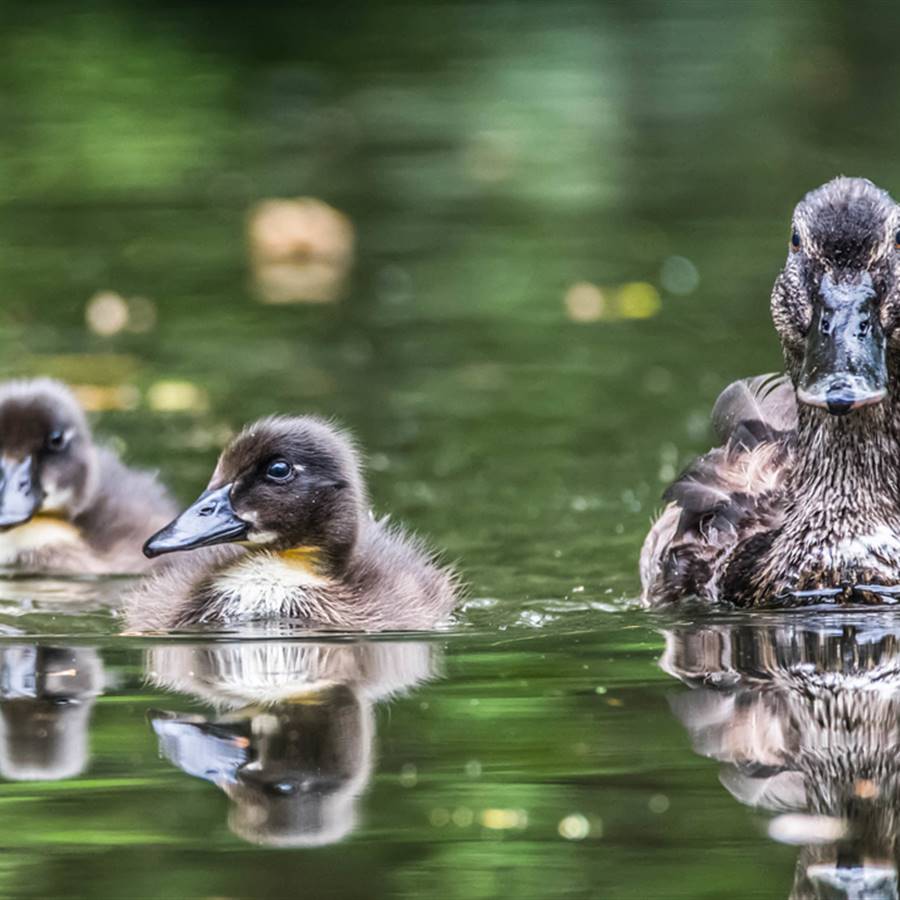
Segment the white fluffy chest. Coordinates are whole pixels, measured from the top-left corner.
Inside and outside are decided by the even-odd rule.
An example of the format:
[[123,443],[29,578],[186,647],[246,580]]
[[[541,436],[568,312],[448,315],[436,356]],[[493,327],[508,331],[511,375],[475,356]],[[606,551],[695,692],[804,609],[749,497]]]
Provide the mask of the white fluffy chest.
[[82,546],[83,542],[77,528],[67,521],[45,518],[36,518],[27,523],[0,533],[0,565],[12,565],[24,554],[53,548]]
[[232,621],[258,619],[282,616],[289,612],[293,616],[312,615],[316,605],[316,593],[331,584],[330,580],[317,573],[310,566],[283,558],[278,554],[265,551],[250,553],[216,575],[211,584],[217,596],[209,615],[203,618],[221,618]]

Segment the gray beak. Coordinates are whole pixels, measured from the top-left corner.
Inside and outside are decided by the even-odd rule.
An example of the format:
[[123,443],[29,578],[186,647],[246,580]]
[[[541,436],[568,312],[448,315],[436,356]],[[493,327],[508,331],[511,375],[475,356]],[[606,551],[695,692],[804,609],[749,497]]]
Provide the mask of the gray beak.
[[798,399],[803,403],[827,409],[832,415],[842,415],[862,406],[881,402],[887,394],[886,338],[880,324],[877,297],[869,274],[865,272],[860,276],[834,279],[830,273],[823,277],[809,332],[797,393]]
[[29,521],[38,510],[43,499],[43,493],[35,477],[33,461],[31,455],[18,462],[4,462],[0,468],[0,529],[11,528]]
[[239,540],[246,536],[250,526],[236,515],[230,500],[231,483],[218,489],[206,491],[194,503],[172,522],[154,535],[144,544],[143,551],[147,557],[152,558],[166,553]]

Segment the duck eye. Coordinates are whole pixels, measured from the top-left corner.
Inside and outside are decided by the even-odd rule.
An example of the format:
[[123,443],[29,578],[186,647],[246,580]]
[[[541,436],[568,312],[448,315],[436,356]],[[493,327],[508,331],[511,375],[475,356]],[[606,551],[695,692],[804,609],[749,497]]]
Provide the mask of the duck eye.
[[795,230],[793,230],[791,238],[791,246],[794,251],[798,250],[801,244],[799,233]]
[[281,483],[288,481],[293,476],[294,472],[292,466],[285,460],[280,459],[270,462],[266,470],[266,478],[271,481]]
[[54,429],[47,435],[46,444],[47,449],[54,452],[62,451],[68,445],[68,435],[63,429]]

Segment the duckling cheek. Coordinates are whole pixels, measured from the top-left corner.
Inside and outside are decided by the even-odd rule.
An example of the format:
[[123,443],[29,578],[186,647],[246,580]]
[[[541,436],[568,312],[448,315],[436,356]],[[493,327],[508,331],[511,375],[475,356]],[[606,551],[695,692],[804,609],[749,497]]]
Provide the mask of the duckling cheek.
[[39,512],[48,514],[53,513],[62,513],[67,511],[71,506],[74,499],[74,492],[71,487],[61,488],[56,482],[51,480],[44,484],[44,498],[39,508]]
[[249,525],[248,531],[242,543],[246,545],[267,545],[272,543],[278,539],[278,534],[271,530],[261,526],[259,515],[256,511],[250,510],[246,511],[236,511],[238,516]]
[[267,545],[273,543],[278,537],[277,533],[270,531],[253,529],[247,534],[246,543],[257,545]]

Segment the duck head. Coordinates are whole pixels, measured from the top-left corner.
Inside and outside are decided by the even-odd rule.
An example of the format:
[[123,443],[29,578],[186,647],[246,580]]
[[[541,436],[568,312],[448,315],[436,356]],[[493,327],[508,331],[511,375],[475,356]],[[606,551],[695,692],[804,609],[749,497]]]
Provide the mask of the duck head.
[[88,505],[96,487],[97,465],[95,450],[84,414],[71,392],[63,384],[47,379],[30,381],[16,381],[0,386],[0,531],[24,524],[38,513],[72,519]]
[[356,540],[362,510],[367,506],[357,455],[348,437],[332,426],[312,417],[277,417],[263,420],[244,429],[223,452],[206,491],[181,515],[147,541],[143,550],[148,557],[215,544],[234,542],[275,551],[309,551],[334,568],[346,560]]
[[773,288],[771,304],[773,319],[784,348],[787,365],[800,402],[840,416],[862,407],[880,403],[896,388],[891,382],[890,354],[898,352],[895,337],[900,319],[900,209],[892,198],[866,179],[840,177],[807,194],[794,210],[787,260]]

